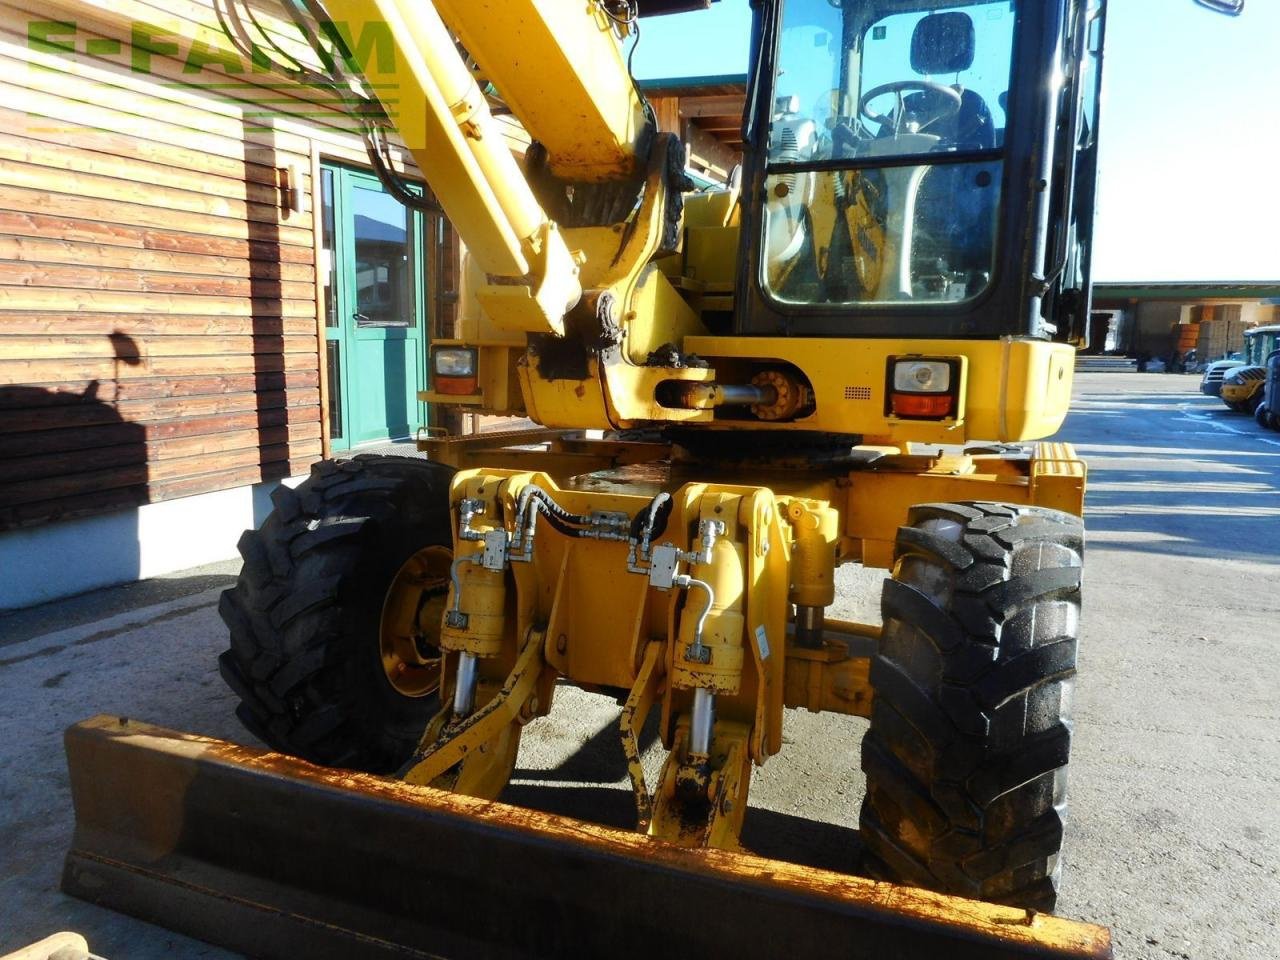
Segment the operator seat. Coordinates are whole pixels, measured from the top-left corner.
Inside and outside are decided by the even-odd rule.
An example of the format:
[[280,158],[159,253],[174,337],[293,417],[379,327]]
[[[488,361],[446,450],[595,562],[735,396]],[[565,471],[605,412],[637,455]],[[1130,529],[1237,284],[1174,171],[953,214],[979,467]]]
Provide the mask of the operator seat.
[[[963,72],[973,65],[975,50],[975,29],[972,19],[965,12],[946,12],[929,15],[920,20],[913,33],[910,54],[911,67],[917,74],[938,78],[940,83],[945,75]],[[961,108],[953,115],[930,124],[924,132],[940,136],[939,149],[974,150],[996,147],[996,132],[993,117],[984,99],[973,90],[961,89]],[[906,112],[925,117],[934,115],[942,106],[938,94],[920,91],[903,98]]]
[[[948,273],[968,275],[968,296],[984,287],[990,270],[993,245],[995,200],[998,195],[999,162],[936,166],[926,179],[917,202],[917,223],[921,228],[916,245],[922,256],[930,247],[937,252],[937,265]],[[919,21],[912,35],[910,61],[913,71],[939,82],[973,67],[975,52],[975,28],[972,19],[962,11],[930,14]],[[969,89],[959,89],[962,98],[959,110],[930,124],[921,131],[940,138],[933,152],[971,151],[995,148],[998,136],[990,109],[981,95]],[[904,96],[903,111],[924,121],[945,107],[941,95],[928,90]]]

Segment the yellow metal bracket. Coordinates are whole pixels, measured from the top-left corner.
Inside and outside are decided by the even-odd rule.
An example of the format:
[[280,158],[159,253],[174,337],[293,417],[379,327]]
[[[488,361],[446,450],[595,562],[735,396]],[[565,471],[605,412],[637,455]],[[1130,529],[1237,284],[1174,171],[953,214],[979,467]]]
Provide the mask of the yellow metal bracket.
[[677,732],[675,745],[664,766],[649,835],[683,846],[733,850],[742,850],[739,838],[747,806],[752,764],[749,747],[750,729],[747,725],[728,721],[717,722],[709,765],[696,768],[689,763],[687,719],[681,719]]
[[498,738],[509,725],[519,722],[523,707],[533,693],[543,665],[543,637],[540,631],[531,630],[513,669],[496,695],[469,717],[446,724],[439,738],[429,743],[435,723],[429,727],[427,736],[400,772],[401,780],[420,785],[430,785],[465,759],[482,745]]
[[661,668],[664,662],[665,644],[661,641],[652,641],[646,647],[637,678],[625,702],[620,719],[620,729],[622,745],[635,798],[637,814],[636,830],[647,833],[653,816],[653,800],[646,783],[640,753],[639,736],[657,694],[662,676]]

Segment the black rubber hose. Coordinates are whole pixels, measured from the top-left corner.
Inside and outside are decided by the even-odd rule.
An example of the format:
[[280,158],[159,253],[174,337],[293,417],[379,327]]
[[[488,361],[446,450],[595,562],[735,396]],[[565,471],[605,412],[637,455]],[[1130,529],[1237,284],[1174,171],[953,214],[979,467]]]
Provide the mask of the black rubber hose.
[[543,503],[548,512],[548,516],[554,515],[564,522],[580,526],[590,526],[593,522],[591,518],[587,516],[572,514],[559,505],[544,491],[534,490],[531,495]]
[[[589,538],[589,531],[578,527],[572,526],[560,519],[556,514],[549,512],[545,512],[544,516],[550,526],[555,530],[565,536],[573,538]],[[539,502],[543,502],[539,497]]]
[[674,504],[670,494],[663,492],[655,496],[646,507],[637,512],[631,523],[629,538],[636,543],[640,542],[645,529],[649,528],[649,537],[650,543],[664,532]]
[[650,539],[651,543],[665,532],[669,519],[674,507],[674,500],[668,495],[661,495],[654,500],[657,504],[656,508],[651,507],[653,517],[650,523]]

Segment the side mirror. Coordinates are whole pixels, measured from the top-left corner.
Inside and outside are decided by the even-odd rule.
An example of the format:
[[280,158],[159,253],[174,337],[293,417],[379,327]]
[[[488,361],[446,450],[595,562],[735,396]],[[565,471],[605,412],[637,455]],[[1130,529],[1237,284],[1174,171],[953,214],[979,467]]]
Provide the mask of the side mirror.
[[1241,14],[1244,8],[1245,0],[1197,0],[1198,3],[1212,10],[1233,16],[1237,16]]

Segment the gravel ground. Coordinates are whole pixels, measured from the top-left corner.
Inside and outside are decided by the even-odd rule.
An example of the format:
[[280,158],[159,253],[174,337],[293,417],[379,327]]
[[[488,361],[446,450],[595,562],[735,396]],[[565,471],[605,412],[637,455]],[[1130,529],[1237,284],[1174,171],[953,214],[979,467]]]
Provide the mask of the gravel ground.
[[[1195,378],[1174,375],[1081,374],[1073,413],[1062,433],[1090,461],[1089,547],[1066,871],[1059,913],[1111,926],[1121,958],[1274,958],[1280,895],[1274,852],[1280,844],[1280,706],[1280,660],[1274,654],[1280,603],[1276,580],[1280,541],[1280,438],[1195,392]],[[96,951],[111,958],[229,957],[228,953],[64,897],[56,888],[72,820],[59,736],[65,725],[94,713],[111,711],[241,742],[252,742],[233,720],[233,700],[212,668],[226,638],[215,611],[218,591],[231,581],[235,565],[222,565],[0,617],[0,952],[66,927],[83,931]],[[788,712],[785,750],[755,775],[745,841],[761,853],[836,869],[852,870],[857,852],[856,817],[863,786],[857,755],[863,720]],[[563,688],[553,717],[528,728],[507,800],[626,826],[631,798],[614,733],[618,706],[607,698]],[[835,616],[874,620],[877,572],[845,570]],[[655,774],[660,752],[652,743],[646,757]]]

